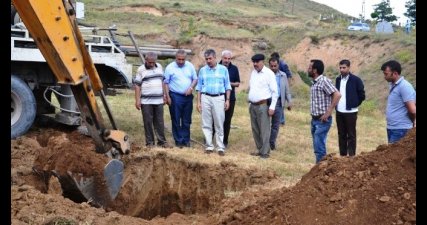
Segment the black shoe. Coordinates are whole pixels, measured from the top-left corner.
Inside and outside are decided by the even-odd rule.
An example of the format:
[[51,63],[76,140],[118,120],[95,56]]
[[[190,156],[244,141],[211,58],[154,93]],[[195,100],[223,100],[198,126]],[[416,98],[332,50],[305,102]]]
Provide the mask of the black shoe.
[[261,160],[262,159],[266,159],[269,158],[269,155],[260,155]]
[[274,144],[270,144],[270,148],[271,150],[275,150],[275,145]]
[[213,150],[205,150],[206,155],[207,154],[209,154],[213,153]]
[[225,154],[225,152],[223,151],[218,151],[218,153],[220,156],[224,156]]
[[181,148],[183,148],[184,145],[180,143],[176,143],[176,145],[175,143],[176,147]]
[[191,147],[191,143],[189,142],[182,145],[185,147]]
[[255,156],[260,156],[260,153],[258,152],[251,152],[250,155]]

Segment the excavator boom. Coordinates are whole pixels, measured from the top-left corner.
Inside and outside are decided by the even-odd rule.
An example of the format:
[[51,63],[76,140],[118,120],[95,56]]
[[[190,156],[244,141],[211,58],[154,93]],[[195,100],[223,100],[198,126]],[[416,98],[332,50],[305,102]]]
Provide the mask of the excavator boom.
[[[104,168],[104,175],[105,181],[97,183],[106,183],[105,189],[108,193],[99,193],[99,188],[94,186],[93,177],[82,177],[78,171],[69,171],[67,177],[59,177],[63,188],[78,189],[86,199],[93,201],[102,206],[116,197],[121,186],[123,174],[123,163],[119,160],[121,155],[129,153],[130,149],[128,137],[124,132],[117,129],[102,89],[102,83],[92,60],[86,48],[81,34],[78,28],[73,5],[68,0],[12,0],[13,4],[54,74],[58,83],[70,86],[89,134],[95,142],[96,152],[104,154],[112,160]],[[95,97],[95,92],[99,93],[113,129],[107,129]]]

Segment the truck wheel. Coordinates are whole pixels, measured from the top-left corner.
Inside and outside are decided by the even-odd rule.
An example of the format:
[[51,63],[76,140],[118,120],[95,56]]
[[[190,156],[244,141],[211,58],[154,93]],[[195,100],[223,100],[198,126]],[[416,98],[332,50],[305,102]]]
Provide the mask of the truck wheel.
[[26,133],[33,123],[36,115],[36,101],[34,96],[31,90],[27,84],[21,79],[17,77],[12,75],[11,78],[11,138],[13,139]]

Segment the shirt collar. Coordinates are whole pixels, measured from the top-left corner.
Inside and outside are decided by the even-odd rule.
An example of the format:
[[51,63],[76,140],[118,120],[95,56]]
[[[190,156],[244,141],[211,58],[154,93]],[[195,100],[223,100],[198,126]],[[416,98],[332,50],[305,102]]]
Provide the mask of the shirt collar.
[[343,80],[347,81],[349,79],[350,75],[351,74],[348,74],[344,76],[343,75],[339,75],[341,76],[341,80]]

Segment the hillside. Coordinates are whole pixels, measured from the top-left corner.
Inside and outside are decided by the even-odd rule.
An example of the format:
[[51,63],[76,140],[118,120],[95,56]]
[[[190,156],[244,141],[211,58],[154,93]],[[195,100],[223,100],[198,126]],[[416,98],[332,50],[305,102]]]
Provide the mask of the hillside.
[[[395,59],[401,62],[403,67],[403,75],[416,87],[416,76],[415,31],[409,37],[400,30],[391,35],[379,35],[372,32],[362,33],[346,31],[346,27],[349,23],[350,17],[339,12],[327,6],[306,0],[300,1],[287,1],[271,0],[267,1],[247,0],[209,0],[181,1],[177,2],[157,0],[148,2],[130,0],[117,2],[109,0],[100,2],[89,0],[85,2],[86,16],[84,22],[102,27],[116,25],[119,41],[124,44],[131,45],[130,39],[126,35],[128,30],[132,30],[139,44],[169,44],[179,48],[191,49],[194,55],[188,57],[198,69],[204,65],[203,51],[209,48],[214,48],[219,54],[223,49],[230,49],[234,54],[234,63],[238,66],[241,73],[242,85],[237,91],[246,90],[248,75],[252,69],[250,58],[254,53],[263,53],[267,55],[277,50],[289,64],[293,73],[297,75],[305,72],[310,58],[320,58],[325,62],[326,74],[333,79],[338,73],[338,61],[345,58],[352,60],[352,71],[360,76],[365,82],[367,94],[367,104],[378,106],[380,110],[384,110],[384,104],[387,93],[387,83],[383,80],[380,65],[388,59]],[[134,63],[139,64],[139,59],[130,58]],[[161,63],[165,65],[171,60],[166,60]],[[299,85],[300,81],[292,84]]]

